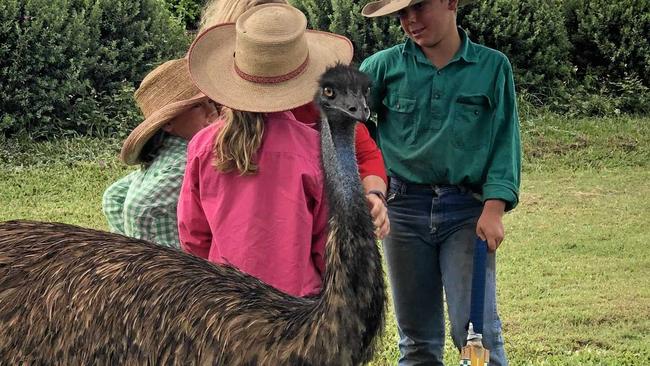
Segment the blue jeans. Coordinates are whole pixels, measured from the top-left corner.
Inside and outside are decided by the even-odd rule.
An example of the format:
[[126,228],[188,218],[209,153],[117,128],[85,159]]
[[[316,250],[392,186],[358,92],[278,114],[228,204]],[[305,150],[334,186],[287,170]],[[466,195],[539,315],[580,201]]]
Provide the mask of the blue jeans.
[[[425,365],[443,365],[445,334],[443,288],[446,297],[453,341],[458,350],[465,344],[470,311],[471,283],[476,224],[483,206],[480,200],[468,189],[458,186],[427,186],[410,184],[391,178],[388,201],[391,232],[384,242],[384,253],[386,257],[400,339],[400,366]],[[487,261],[483,343],[490,352],[490,365],[508,365],[501,333],[501,326],[496,307],[495,254],[488,253]]]

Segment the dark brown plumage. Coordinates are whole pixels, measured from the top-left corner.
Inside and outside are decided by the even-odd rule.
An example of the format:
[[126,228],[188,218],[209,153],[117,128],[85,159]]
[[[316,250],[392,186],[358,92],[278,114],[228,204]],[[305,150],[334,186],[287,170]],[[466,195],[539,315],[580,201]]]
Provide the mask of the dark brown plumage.
[[[193,256],[147,242],[109,233],[62,224],[24,221],[13,221],[0,224],[0,364],[82,365],[151,364],[222,365],[355,365],[368,361],[372,355],[373,344],[383,325],[385,291],[380,259],[357,173],[353,146],[343,146],[353,141],[354,119],[338,116],[322,124],[322,147],[331,216],[323,291],[319,297],[295,299],[231,267],[214,265]],[[356,70],[339,66],[338,73],[345,71],[355,75],[352,81],[367,80]],[[367,88],[350,82],[345,88]],[[325,73],[321,85],[328,80]]]

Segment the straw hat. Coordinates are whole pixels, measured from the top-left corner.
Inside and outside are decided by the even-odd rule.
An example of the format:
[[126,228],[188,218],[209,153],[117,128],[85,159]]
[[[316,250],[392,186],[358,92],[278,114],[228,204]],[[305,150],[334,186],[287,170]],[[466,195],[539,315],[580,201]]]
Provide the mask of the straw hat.
[[327,67],[338,62],[349,64],[353,55],[352,43],[346,37],[324,32],[306,30],[307,21],[305,15],[294,7],[284,4],[264,4],[252,8],[242,14],[235,23],[220,24],[209,28],[194,41],[189,52],[189,67],[192,78],[201,91],[218,103],[236,110],[255,112],[274,112],[288,110],[305,104],[312,100],[317,88],[317,80]]
[[129,165],[137,164],[139,155],[143,147],[152,136],[169,121],[185,110],[208,99],[193,83],[189,74],[187,59],[183,58],[168,61],[159,66],[146,76],[135,93],[135,100],[146,119],[134,129],[123,143],[120,158],[123,162]]
[[[377,17],[381,16],[390,15],[398,11],[414,4],[422,2],[424,0],[380,0],[371,2],[365,5],[362,10],[362,15],[366,17]],[[474,0],[458,0],[458,7],[461,7],[470,3]]]

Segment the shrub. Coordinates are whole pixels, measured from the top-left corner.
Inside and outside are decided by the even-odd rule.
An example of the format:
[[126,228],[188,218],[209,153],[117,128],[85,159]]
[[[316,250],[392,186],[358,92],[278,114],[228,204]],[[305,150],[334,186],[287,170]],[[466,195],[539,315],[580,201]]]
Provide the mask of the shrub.
[[292,4],[304,12],[307,16],[310,28],[327,31],[343,35],[349,38],[354,46],[354,62],[359,63],[369,56],[379,51],[394,45],[404,40],[404,35],[397,20],[390,17],[367,19],[361,15],[361,10],[365,4],[372,0],[365,0],[358,1],[346,0],[289,0]]
[[567,95],[565,103],[555,103],[552,109],[570,117],[587,116],[610,116],[626,114],[646,115],[650,113],[650,88],[644,85],[637,76],[628,76],[618,80],[607,80],[588,74],[583,78],[582,82],[578,85]]
[[206,0],[164,0],[167,8],[175,19],[188,31],[196,31],[199,27],[201,13],[202,9],[206,2]]
[[593,116],[614,115],[623,113],[638,114],[650,114],[650,3],[644,1],[628,0],[613,2],[598,0],[591,1],[581,0],[564,0],[565,23],[571,44],[570,58],[575,70],[575,87],[566,92],[563,99],[553,101],[553,110],[573,116]]
[[528,93],[536,96],[539,101],[543,103],[562,94],[571,83],[572,77],[572,68],[569,55],[570,46],[564,24],[563,11],[560,0],[496,0],[492,1],[480,1],[459,10],[458,23],[464,27],[474,41],[498,50],[507,55],[512,64],[518,89],[525,89]]
[[650,86],[650,3],[646,0],[565,0],[566,24],[572,45],[571,59],[577,70],[577,76],[581,81],[588,77],[618,81],[639,79],[646,87]]
[[161,61],[183,55],[189,42],[182,28],[170,19],[169,14],[159,0],[3,0],[0,6],[0,38],[5,40],[0,49],[0,70],[2,82],[0,86],[0,133],[9,136],[19,133],[26,133],[35,138],[77,134],[93,135],[119,132],[125,129],[119,126],[128,125],[130,129],[137,122],[138,114],[131,97],[124,92],[131,93],[148,71]]
[[[82,20],[83,15],[76,11],[66,13],[55,10],[68,7],[68,0],[40,1],[28,1],[6,0],[2,6],[2,34],[1,38],[5,39],[0,56],[2,79],[0,86],[0,108],[3,112],[2,121],[2,129],[34,131],[41,126],[53,127],[56,114],[69,117],[74,103],[69,102],[79,93],[84,93],[88,87],[78,80],[79,72],[86,67],[86,55],[89,45],[86,35],[89,30]],[[58,127],[64,127],[68,122],[63,118]],[[85,108],[89,106],[82,106],[77,103],[77,108]]]

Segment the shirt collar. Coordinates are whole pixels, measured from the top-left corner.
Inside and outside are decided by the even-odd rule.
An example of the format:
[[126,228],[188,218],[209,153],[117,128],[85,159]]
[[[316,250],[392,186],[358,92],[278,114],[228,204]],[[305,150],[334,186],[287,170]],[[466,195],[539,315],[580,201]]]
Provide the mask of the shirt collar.
[[188,142],[184,139],[180,137],[169,134],[164,141],[164,145],[163,145],[165,150],[170,150],[172,151],[180,149],[183,151],[187,148]]
[[[461,40],[461,44],[455,55],[452,58],[449,63],[450,64],[461,59],[468,63],[476,63],[478,60],[476,46],[469,38],[464,30],[460,27],[457,28]],[[431,63],[424,54],[419,46],[409,38],[408,38],[403,46],[402,53],[414,55],[418,61],[426,63]]]
[[293,113],[289,110],[285,111],[275,112],[270,112],[266,113],[267,118],[268,120],[273,119],[287,119],[296,120],[296,119]]
[[458,50],[454,56],[451,61],[452,62],[462,59],[468,63],[475,63],[478,61],[478,57],[477,53],[476,46],[469,38],[466,32],[460,26],[458,28],[459,35],[461,39],[461,44]]

